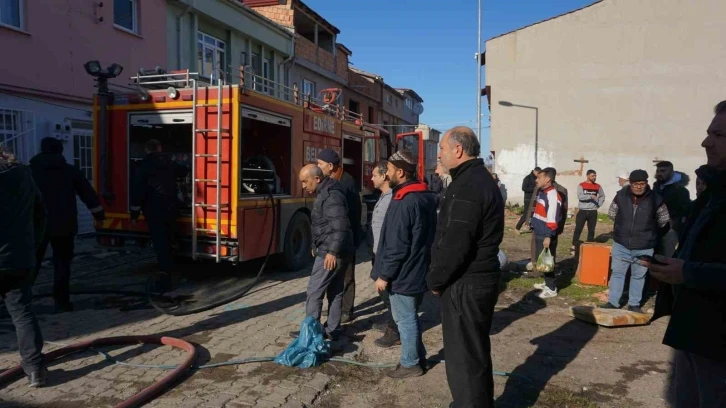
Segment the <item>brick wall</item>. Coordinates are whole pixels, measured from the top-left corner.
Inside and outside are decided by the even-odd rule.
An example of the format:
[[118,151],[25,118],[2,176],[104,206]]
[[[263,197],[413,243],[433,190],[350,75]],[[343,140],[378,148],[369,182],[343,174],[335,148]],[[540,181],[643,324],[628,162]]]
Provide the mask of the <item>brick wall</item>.
[[380,83],[375,82],[362,75],[359,74],[353,71],[348,70],[348,83],[355,92],[362,93],[380,104],[381,100],[381,87]]
[[339,47],[336,55],[337,59],[335,69],[335,73],[342,78],[347,81],[349,76],[348,73],[348,55]]
[[335,72],[335,63],[333,54],[320,48],[318,48],[318,57],[317,64],[322,68],[326,70],[331,72]]
[[289,7],[292,2],[288,2],[288,4],[286,5],[260,6],[256,7],[251,4],[253,10],[259,13],[277,23],[286,27],[292,28],[294,26],[293,19],[293,10]]
[[313,63],[317,63],[317,47],[314,43],[303,37],[299,35],[296,35],[295,42],[295,56],[298,58],[302,58],[309,61]]

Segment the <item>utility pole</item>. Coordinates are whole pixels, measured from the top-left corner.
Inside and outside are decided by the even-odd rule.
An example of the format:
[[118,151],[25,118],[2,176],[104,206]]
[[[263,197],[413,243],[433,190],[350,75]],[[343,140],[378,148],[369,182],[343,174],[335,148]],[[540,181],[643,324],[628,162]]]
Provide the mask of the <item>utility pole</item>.
[[482,25],[482,0],[478,0],[478,20],[477,43],[477,64],[476,62],[477,70],[477,117],[476,121],[477,125],[477,134],[480,140],[481,145],[483,141],[482,138],[481,115],[481,67],[482,49],[481,45],[482,31],[481,33]]

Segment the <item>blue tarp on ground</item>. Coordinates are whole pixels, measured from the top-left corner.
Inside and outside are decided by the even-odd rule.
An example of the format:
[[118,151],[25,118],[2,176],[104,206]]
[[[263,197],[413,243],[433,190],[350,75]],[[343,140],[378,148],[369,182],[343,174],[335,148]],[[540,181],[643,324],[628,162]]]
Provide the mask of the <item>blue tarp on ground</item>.
[[274,363],[291,367],[307,368],[319,365],[328,357],[329,351],[329,344],[323,340],[323,327],[317,320],[312,317],[306,317],[301,324],[299,336],[284,350],[275,358]]

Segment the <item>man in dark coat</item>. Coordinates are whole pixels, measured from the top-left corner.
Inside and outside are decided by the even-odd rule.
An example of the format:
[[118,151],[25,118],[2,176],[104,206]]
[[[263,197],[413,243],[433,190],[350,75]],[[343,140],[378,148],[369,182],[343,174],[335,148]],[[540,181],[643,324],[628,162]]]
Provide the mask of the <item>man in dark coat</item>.
[[690,194],[686,187],[689,180],[688,176],[681,172],[674,171],[674,167],[672,163],[668,161],[662,161],[656,164],[656,172],[655,177],[657,181],[654,183],[653,190],[662,197],[663,202],[667,206],[670,218],[670,226],[666,231],[662,231],[659,235],[659,242],[656,248],[656,253],[670,258],[674,254],[678,240],[678,236],[682,230],[683,224],[691,207]]
[[[318,155],[317,163],[323,173],[324,177],[330,177],[338,181],[343,189],[346,199],[348,212],[348,216],[353,236],[353,243],[357,251],[363,237],[361,225],[361,219],[362,203],[360,193],[360,186],[356,181],[349,173],[345,172],[341,164],[340,156],[333,149],[323,149]],[[345,323],[351,320],[354,312],[355,290],[355,255],[353,259],[348,265],[348,268],[345,273],[345,286],[343,298],[343,311],[342,322]]]
[[391,310],[400,335],[401,349],[400,364],[387,375],[398,379],[419,376],[425,372],[426,352],[422,339],[422,326],[418,313],[424,294],[427,290],[426,277],[429,268],[437,218],[435,196],[425,184],[415,180],[416,161],[412,154],[405,149],[392,155],[388,160],[388,175],[393,197],[385,217],[379,242],[377,262],[371,272],[371,278],[375,279],[378,292],[388,291],[390,300]]
[[523,178],[522,186],[522,190],[524,194],[524,211],[517,224],[515,229],[520,230],[523,225],[528,221],[528,216],[531,211],[532,207],[532,200],[535,195],[536,183],[537,176],[541,169],[540,167],[535,167],[528,175]]
[[146,143],[145,149],[146,155],[141,164],[131,191],[130,209],[131,221],[135,224],[142,211],[146,219],[156,255],[160,271],[165,273],[166,277],[161,283],[167,287],[171,284],[170,276],[174,267],[172,249],[175,224],[178,216],[179,202],[177,195],[176,179],[185,175],[186,169],[176,164],[166,155],[162,154],[162,146],[158,140],[152,139]]
[[95,190],[80,170],[67,163],[63,155],[63,143],[57,139],[48,137],[41,140],[41,152],[30,160],[30,166],[35,182],[43,196],[48,215],[45,235],[37,251],[36,270],[37,276],[49,242],[53,250],[54,279],[53,294],[56,312],[73,311],[69,290],[72,260],[74,256],[74,247],[75,237],[78,231],[77,206],[76,195],[85,204],[97,221],[102,221],[105,217],[105,213]]
[[[345,271],[355,252],[352,233],[347,215],[348,211],[344,191],[339,182],[329,177],[324,177],[319,167],[310,163],[300,170],[299,179],[304,190],[316,197],[311,214],[314,263],[308,284],[306,302],[306,316],[320,320],[323,302],[323,298],[326,294],[329,301],[329,313],[325,328],[325,337],[332,340],[337,340],[341,319]],[[290,332],[291,337],[297,337],[300,332]]]
[[498,255],[504,232],[504,202],[495,181],[479,157],[480,145],[477,137],[471,129],[466,127],[455,127],[447,132],[441,140],[438,158],[443,167],[449,170],[452,180],[448,188],[438,217],[436,235],[432,251],[431,265],[427,278],[428,286],[436,296],[441,296],[443,335],[448,383],[453,397],[453,407],[477,408],[493,406],[493,382],[491,352],[491,345],[489,337],[494,309],[499,294],[500,266]]
[[40,192],[35,185],[30,169],[17,163],[13,155],[0,145],[0,212],[0,277],[0,298],[4,303],[15,327],[23,370],[29,378],[31,388],[45,386],[46,370],[42,356],[43,339],[38,322],[32,311],[32,288],[36,258],[36,249],[42,239],[45,222],[45,210]]
[[707,166],[697,171],[698,177],[705,182],[706,188],[698,197],[681,233],[676,258],[656,257],[663,265],[643,261],[655,278],[663,282],[659,288],[653,320],[670,315],[663,343],[675,349],[671,388],[671,404],[677,408],[726,407],[726,250],[726,154],[726,100],[716,105],[714,118],[702,143],[708,158]]

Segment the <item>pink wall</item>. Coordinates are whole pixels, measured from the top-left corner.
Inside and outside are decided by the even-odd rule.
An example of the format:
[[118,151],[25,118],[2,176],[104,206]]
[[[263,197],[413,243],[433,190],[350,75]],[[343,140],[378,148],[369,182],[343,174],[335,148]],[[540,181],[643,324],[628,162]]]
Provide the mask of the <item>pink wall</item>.
[[[140,67],[152,68],[158,65],[164,66],[167,60],[166,0],[138,0],[138,35],[116,28],[113,22],[113,0],[103,0],[104,7],[96,9],[96,0],[57,0],[49,1],[25,0],[25,26],[21,32],[0,25],[0,46],[3,56],[0,87],[13,88],[27,88],[56,94],[60,97],[90,99],[94,91],[92,78],[84,71],[83,64],[89,60],[99,60],[104,67],[116,62],[125,69],[119,77],[111,82],[126,85],[129,77],[135,74]],[[97,22],[97,17],[103,17],[103,22]]]

